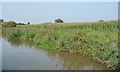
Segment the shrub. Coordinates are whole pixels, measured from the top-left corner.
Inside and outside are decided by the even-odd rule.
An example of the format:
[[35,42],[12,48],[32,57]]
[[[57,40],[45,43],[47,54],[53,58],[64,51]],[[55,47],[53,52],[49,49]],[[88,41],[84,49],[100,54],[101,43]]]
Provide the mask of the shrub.
[[33,31],[29,31],[26,33],[26,37],[29,38],[33,38],[35,36],[35,32]]
[[28,25],[30,25],[30,22],[28,22]]
[[0,19],[0,22],[4,22],[4,19]]
[[100,20],[97,22],[103,22],[105,20]]
[[60,19],[56,19],[55,22],[56,23],[63,23],[64,21]]
[[23,23],[22,23],[18,23],[18,25],[27,25]]
[[[23,34],[22,33],[19,29],[16,29],[11,32],[10,33],[8,38],[11,39],[16,39],[21,38],[19,37]],[[10,31],[11,31],[11,30],[10,29]]]
[[8,22],[4,22],[2,26],[5,27],[16,27],[17,23],[13,22],[15,21],[12,21]]

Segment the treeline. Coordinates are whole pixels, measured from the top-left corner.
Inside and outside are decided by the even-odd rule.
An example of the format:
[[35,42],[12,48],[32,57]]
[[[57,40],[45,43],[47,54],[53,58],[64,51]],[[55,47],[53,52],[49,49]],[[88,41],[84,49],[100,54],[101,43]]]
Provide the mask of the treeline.
[[[0,19],[0,22],[3,22],[2,27],[16,27],[18,25],[30,25],[30,22],[26,23],[28,24],[22,23],[17,23],[14,21],[10,21],[6,22],[5,23],[3,19]],[[63,20],[58,18],[58,19],[55,20],[55,23],[63,23],[64,21]],[[51,24],[51,22],[47,23],[44,24]]]
[[0,19],[0,22],[4,22],[4,19]]
[[[0,22],[4,23],[2,25],[2,27],[16,27],[18,25],[30,25],[31,23],[30,22],[26,23],[17,23],[14,21],[12,21],[4,22],[4,19],[0,19]],[[59,19],[55,19],[54,22],[55,23],[64,23],[64,21],[62,19],[58,18]],[[45,22],[47,23],[42,23],[45,24],[52,24],[52,22]],[[98,22],[103,22],[105,20],[98,20]]]
[[29,21],[27,24],[23,23],[17,23],[14,21],[9,21],[7,22],[3,22],[2,27],[16,27],[18,25],[29,25],[30,23]]

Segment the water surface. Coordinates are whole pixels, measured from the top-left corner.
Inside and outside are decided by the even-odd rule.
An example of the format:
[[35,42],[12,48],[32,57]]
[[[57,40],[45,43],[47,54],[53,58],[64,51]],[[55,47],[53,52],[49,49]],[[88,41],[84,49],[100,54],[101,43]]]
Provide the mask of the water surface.
[[9,41],[5,39],[2,38],[2,48],[3,48],[2,52],[3,56],[2,55],[3,62],[2,60],[3,65],[2,66],[3,70],[87,70],[85,69],[90,70],[105,70],[110,68],[106,68],[104,64],[100,64],[100,63],[92,59],[92,58],[80,56],[79,54],[68,53],[70,54],[62,53],[55,53],[51,51],[45,50],[42,49],[35,46],[29,41],[27,43],[23,43],[19,41]]

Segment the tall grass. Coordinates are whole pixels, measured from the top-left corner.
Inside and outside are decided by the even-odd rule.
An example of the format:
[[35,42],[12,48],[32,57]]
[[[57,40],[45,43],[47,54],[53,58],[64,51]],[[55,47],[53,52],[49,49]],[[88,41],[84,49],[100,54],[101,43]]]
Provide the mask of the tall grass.
[[2,35],[2,24],[4,23],[0,22],[0,38]]
[[117,65],[118,67],[118,21],[105,21],[103,22],[99,22],[81,23],[63,23],[47,24],[35,25],[31,25],[19,26],[15,28],[3,28],[3,36],[8,38],[11,39],[19,39],[24,40],[28,39],[33,41],[34,43],[40,47],[48,49],[50,49],[58,51],[63,51],[69,53],[69,52],[78,53],[82,55],[85,55],[90,56],[98,60],[107,64],[107,66],[113,67],[114,69]]

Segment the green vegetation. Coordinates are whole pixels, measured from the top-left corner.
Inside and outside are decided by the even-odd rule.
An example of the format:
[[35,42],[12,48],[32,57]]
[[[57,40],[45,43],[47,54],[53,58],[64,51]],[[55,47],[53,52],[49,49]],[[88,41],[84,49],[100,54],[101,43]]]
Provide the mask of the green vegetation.
[[17,39],[24,40],[28,39],[33,41],[36,45],[42,48],[44,48],[54,50],[58,52],[61,51],[68,53],[70,52],[77,53],[81,54],[82,55],[90,56],[94,58],[103,63],[106,63],[106,65],[112,67],[112,68],[116,68],[118,65],[118,21],[105,21],[101,22],[95,22],[77,23],[59,23],[47,24],[35,25],[31,25],[19,26],[11,28],[12,27],[4,28],[3,29],[3,36],[8,38],[9,39]]
[[2,22],[0,22],[0,38],[2,35]]
[[4,22],[4,19],[0,19],[0,22]]
[[8,22],[4,22],[2,25],[2,27],[16,27],[17,23],[13,22],[15,21],[12,21]]
[[55,22],[56,23],[63,23],[64,21],[60,19],[56,19]]
[[28,26],[30,23],[31,22],[28,22]]
[[19,23],[16,25],[27,25],[24,23]]

